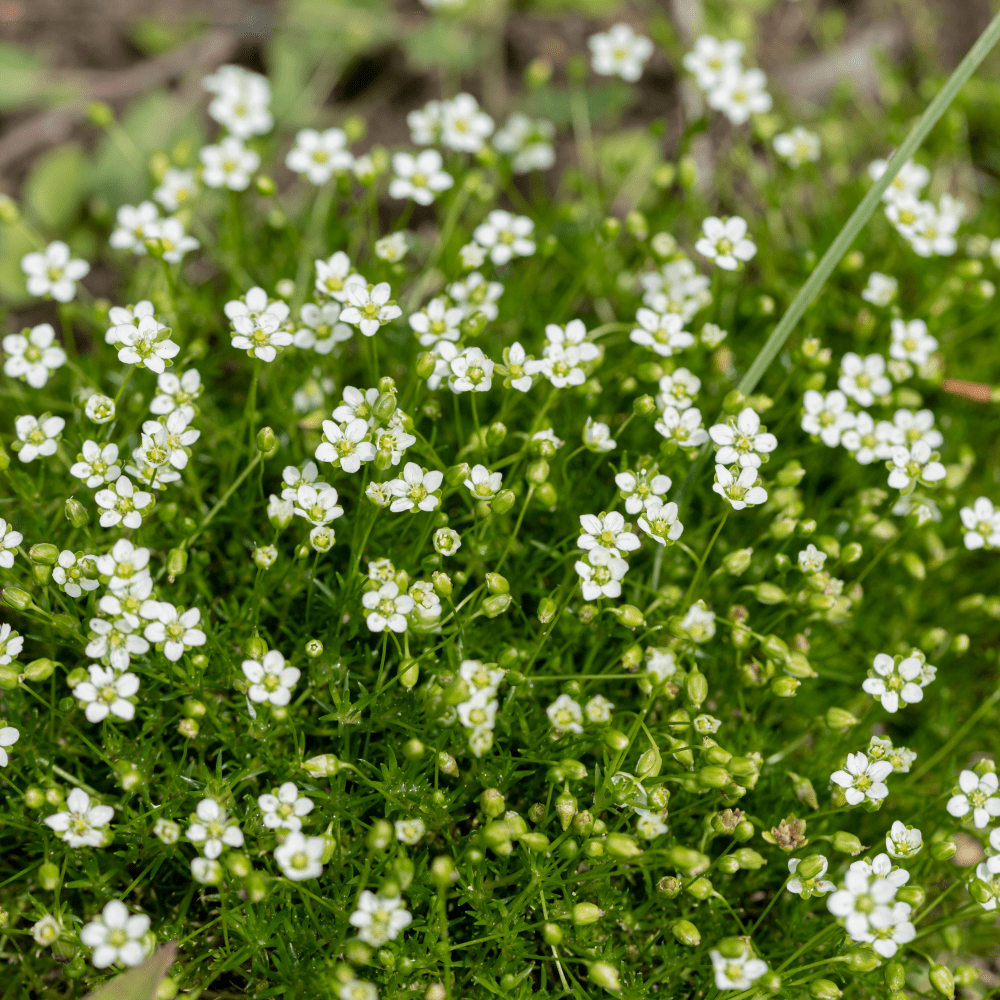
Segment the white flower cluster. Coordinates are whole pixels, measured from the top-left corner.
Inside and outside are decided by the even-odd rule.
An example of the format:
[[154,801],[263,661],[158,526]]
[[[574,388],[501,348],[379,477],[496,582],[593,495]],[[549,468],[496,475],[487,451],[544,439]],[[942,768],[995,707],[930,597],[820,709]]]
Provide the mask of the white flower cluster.
[[721,41],[709,35],[703,35],[696,40],[693,50],[684,55],[683,65],[694,77],[699,88],[704,91],[710,107],[725,114],[733,124],[744,124],[751,115],[770,111],[773,102],[766,89],[766,75],[757,68],[743,69],[744,45],[736,40]]
[[[943,193],[936,204],[919,196],[931,178],[927,168],[910,160],[903,165],[884,193],[885,215],[896,229],[908,242],[914,252],[923,257],[953,255],[958,247],[955,236],[965,212],[964,204],[949,194]],[[887,168],[887,160],[876,160],[869,165],[869,175],[874,180],[881,178]]]
[[477,758],[488,752],[493,744],[493,735],[499,703],[497,697],[499,687],[506,673],[494,663],[486,663],[476,660],[463,660],[458,674],[468,689],[469,697],[457,705],[457,717],[462,726],[469,731],[469,748]]

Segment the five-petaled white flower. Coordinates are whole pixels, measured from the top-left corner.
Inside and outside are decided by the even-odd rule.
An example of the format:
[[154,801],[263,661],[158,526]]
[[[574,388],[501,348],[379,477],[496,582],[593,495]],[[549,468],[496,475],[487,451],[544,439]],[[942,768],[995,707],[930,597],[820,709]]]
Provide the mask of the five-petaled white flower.
[[260,166],[260,156],[256,151],[246,148],[239,136],[231,135],[222,139],[219,144],[206,146],[201,149],[199,155],[203,165],[202,180],[207,187],[216,188],[227,188],[234,191],[244,191],[249,185],[251,176]]
[[322,859],[326,845],[324,838],[316,836],[307,837],[297,830],[293,830],[274,851],[274,858],[285,877],[293,881],[302,881],[320,876],[323,870]]
[[725,114],[733,124],[743,124],[749,119],[750,115],[764,113],[770,110],[773,104],[771,96],[766,91],[766,76],[761,70],[754,68],[744,70],[737,66],[731,66],[724,70],[707,94],[707,101],[710,107]]
[[[843,887],[832,894],[827,901],[828,910],[835,916],[844,920],[845,929],[853,941],[870,941],[871,919],[877,915],[880,922],[884,922],[897,891],[897,884],[881,875],[881,871],[869,870],[867,865],[854,862],[845,875]],[[885,855],[879,855],[887,861]]]
[[[133,633],[136,626],[128,618],[122,617],[110,621],[103,618],[92,618],[89,623],[91,631],[90,640],[85,649],[87,656],[104,659],[116,672],[127,670],[132,655],[141,655],[147,652],[149,647],[148,642],[141,636]],[[77,698],[82,696],[77,692]]]
[[419,205],[430,205],[440,193],[451,188],[454,184],[454,178],[443,169],[443,160],[438,150],[429,149],[421,152],[416,156],[406,153],[396,153],[391,160],[395,175],[390,182],[388,190],[390,197],[398,199],[410,198]]
[[320,296],[333,298],[342,303],[347,302],[348,289],[354,285],[367,286],[365,279],[353,269],[348,255],[342,251],[337,251],[327,260],[315,260],[316,275],[314,287]]
[[555,701],[547,707],[546,713],[556,733],[571,732],[577,734],[583,733],[582,719],[583,715],[581,707],[569,694],[563,693],[557,697]]
[[154,225],[159,219],[159,209],[155,203],[145,199],[137,206],[125,204],[119,207],[116,213],[117,228],[113,230],[109,238],[110,247],[117,249],[129,249],[138,256],[147,254],[146,240],[151,235]]
[[713,36],[703,34],[695,42],[693,49],[684,56],[682,61],[685,68],[695,75],[698,86],[703,90],[709,90],[716,85],[726,70],[739,68],[744,52],[744,43],[734,39],[721,42]]
[[408,462],[404,467],[402,477],[388,483],[394,497],[390,509],[394,512],[409,510],[433,511],[441,500],[434,494],[441,486],[444,474],[436,470],[426,472],[416,463]]
[[799,568],[802,572],[809,573],[817,573],[822,572],[825,561],[828,557],[826,553],[817,548],[814,544],[810,543],[805,549],[799,551],[797,558]]
[[145,913],[130,914],[126,905],[119,900],[111,900],[104,907],[100,916],[89,922],[80,929],[79,935],[81,943],[92,950],[92,963],[95,968],[103,969],[115,964],[131,967],[141,964],[147,956],[147,949],[143,940],[150,930],[150,918]]
[[512,387],[522,392],[527,392],[533,384],[533,376],[545,370],[547,366],[547,361],[537,360],[526,354],[525,350],[519,342],[515,343],[503,349],[503,364],[496,366],[496,371],[504,377],[504,385]]
[[761,464],[777,446],[777,440],[774,435],[762,430],[759,416],[752,408],[748,407],[742,410],[737,417],[730,417],[726,423],[713,425],[708,432],[717,449],[715,458],[717,463],[727,466],[737,464],[745,468],[759,468]]
[[[17,531],[2,518],[0,518],[0,568],[10,569],[13,565],[16,551],[23,540],[23,534]],[[3,627],[9,630],[9,625]]]
[[596,515],[587,514],[579,516],[582,532],[578,538],[577,545],[586,551],[602,547],[609,555],[620,557],[622,553],[637,550],[640,546],[640,538],[632,532],[619,512],[602,513]]
[[111,443],[101,446],[92,440],[87,440],[83,443],[77,462],[70,467],[70,474],[77,478],[82,479],[89,488],[95,488],[117,480],[122,472],[118,462],[119,450],[116,444]]
[[677,519],[678,509],[677,504],[673,502],[662,504],[657,501],[648,504],[638,519],[638,525],[645,532],[658,544],[663,545],[677,540],[683,532],[684,528],[682,523]]
[[919,853],[922,847],[922,834],[920,830],[907,825],[900,821],[895,821],[886,837],[886,850],[891,857],[900,858],[912,857]]
[[803,398],[804,414],[800,425],[808,434],[818,436],[827,447],[837,447],[844,432],[855,425],[855,417],[847,408],[847,398],[841,390],[833,390],[825,395],[815,390],[806,390]]
[[381,326],[386,324],[402,315],[402,309],[391,300],[391,287],[386,281],[370,287],[366,284],[350,284],[347,289],[348,306],[341,312],[340,318],[342,322],[359,327],[362,334],[367,337],[374,336]]
[[888,795],[888,789],[884,781],[893,770],[892,764],[886,760],[869,761],[868,757],[862,752],[847,754],[845,768],[834,772],[831,777],[832,781],[843,788],[846,800],[851,805],[858,805],[866,799],[878,803]]
[[314,129],[308,128],[297,132],[294,147],[287,153],[285,162],[287,167],[294,172],[305,175],[312,184],[319,186],[325,184],[334,173],[350,170],[355,160],[347,147],[347,137],[343,130],[338,128],[330,128],[320,132]]
[[695,249],[704,256],[713,260],[716,265],[726,270],[736,270],[742,262],[746,262],[753,258],[757,251],[756,245],[747,235],[747,222],[741,217],[735,216],[724,219],[712,216],[705,218],[702,224],[703,236],[696,242]]
[[760,477],[757,467],[735,467],[728,469],[722,465],[716,465],[716,473],[713,490],[729,502],[733,509],[738,510],[764,503],[768,495],[763,486],[755,485]]
[[814,162],[819,160],[821,147],[820,137],[815,133],[797,125],[789,132],[776,135],[773,141],[773,146],[778,155],[782,157],[793,168],[797,168],[808,162]]
[[309,814],[314,806],[313,800],[301,794],[294,782],[283,782],[275,794],[265,793],[258,796],[258,805],[263,815],[264,826],[269,829],[283,829],[298,831],[302,829],[302,818]]
[[868,678],[862,683],[863,690],[878,700],[886,711],[894,714],[902,705],[918,703],[923,699],[923,688],[936,677],[936,668],[926,665],[922,656],[913,655],[900,659],[898,663],[888,654],[880,653],[875,656]]
[[970,815],[976,827],[981,829],[987,825],[991,817],[1000,816],[1000,795],[998,795],[998,778],[996,773],[989,771],[980,776],[971,770],[964,770],[960,773],[957,792],[948,800],[947,807],[949,814],[957,818],[964,818]]
[[464,485],[469,489],[477,500],[492,500],[500,490],[502,482],[502,472],[490,472],[484,465],[478,464],[472,468],[469,478],[464,481]]
[[614,450],[617,444],[616,440],[612,438],[609,425],[598,421],[594,421],[592,417],[588,416],[582,432],[582,440],[584,445],[588,450],[598,453],[608,452]]
[[21,261],[21,268],[27,277],[27,289],[30,295],[39,297],[47,295],[59,302],[64,303],[71,301],[76,293],[76,283],[89,273],[90,264],[81,259],[71,259],[71,252],[67,244],[61,241],[55,241],[48,244],[44,252],[33,252],[24,256]]
[[40,420],[30,414],[16,417],[14,427],[21,447],[18,453],[19,459],[25,463],[31,462],[37,457],[49,457],[56,452],[59,438],[65,426],[64,418],[56,416],[45,416]]
[[180,347],[169,338],[171,331],[150,316],[142,316],[137,324],[115,327],[119,345],[118,358],[123,364],[133,364],[160,374],[165,371],[165,361],[173,358],[179,353]]
[[12,334],[2,338],[3,350],[8,356],[3,369],[7,376],[21,379],[33,388],[41,388],[47,383],[50,373],[63,365],[66,361],[66,352],[55,342],[55,332],[51,324],[42,323],[21,334]]
[[186,836],[193,843],[199,845],[204,856],[211,860],[218,859],[225,846],[237,848],[243,846],[244,836],[238,825],[231,820],[227,812],[214,798],[203,798],[196,807],[197,822],[193,822],[187,829]]
[[388,629],[397,633],[406,632],[408,624],[407,617],[413,610],[415,601],[407,594],[400,594],[398,586],[393,580],[382,584],[378,589],[365,592],[362,597],[362,606],[370,612],[366,618],[367,627],[373,632],[380,632]]
[[669,406],[679,410],[685,410],[691,406],[701,387],[701,380],[686,368],[678,368],[673,373],[662,376],[658,382],[660,391],[656,399],[657,406],[662,410]]
[[889,486],[908,493],[919,483],[926,486],[932,486],[946,477],[946,471],[942,463],[937,460],[937,454],[925,440],[919,440],[910,447],[900,446],[892,448],[890,460],[886,464],[890,472],[888,479]]
[[273,126],[273,118],[269,110],[271,96],[270,83],[267,77],[234,65],[224,65],[211,75],[203,78],[202,85],[205,90],[215,95],[208,108],[209,115],[236,136],[244,138],[269,132]]
[[787,890],[800,896],[804,899],[835,891],[836,887],[832,881],[823,877],[826,873],[828,868],[828,860],[822,856],[818,856],[822,862],[820,870],[807,879],[796,873],[802,859],[796,858],[790,858],[788,862],[788,872],[794,876],[787,881],[786,886]]
[[319,490],[312,485],[304,484],[298,487],[295,499],[294,515],[303,517],[314,525],[325,525],[342,516],[344,512],[342,507],[338,503],[339,495],[336,489],[328,486]]
[[[361,418],[354,418],[342,426],[331,420],[324,420],[323,425],[323,440],[317,447],[315,454],[317,461],[328,462],[348,473],[355,473],[360,469],[361,463],[374,460],[376,456],[375,446],[368,439],[368,422]],[[338,411],[334,411],[335,418]]]
[[889,305],[896,294],[898,287],[898,280],[875,270],[869,275],[866,286],[861,293],[861,297],[872,304],[884,307]]
[[507,264],[513,257],[524,257],[534,255],[537,244],[531,239],[534,229],[534,222],[526,216],[515,216],[504,210],[497,209],[490,212],[486,221],[477,226],[473,234],[475,241],[489,252],[490,259],[497,265]]
[[[982,548],[989,550],[1000,548],[1000,513],[987,497],[978,497],[972,507],[963,507],[959,513],[965,530],[964,543],[968,550],[976,550]],[[4,556],[0,550],[0,559]]]
[[659,420],[654,423],[654,429],[670,442],[674,446],[692,450],[704,444],[709,438],[708,432],[702,425],[702,414],[698,408],[692,407],[680,411],[670,405],[663,409]]
[[293,342],[296,347],[315,350],[320,355],[330,354],[336,344],[351,339],[352,331],[348,325],[338,321],[341,313],[341,305],[333,300],[320,306],[313,303],[306,303],[300,310],[300,325],[294,334]]
[[420,818],[409,818],[408,819],[398,820],[394,823],[396,837],[398,841],[409,846],[415,845],[419,842],[425,831],[425,824]]
[[842,357],[838,384],[841,391],[853,399],[861,406],[871,406],[877,397],[886,396],[892,389],[891,380],[885,375],[886,365],[885,358],[878,354],[871,354],[863,358],[854,352],[849,352]]
[[164,174],[160,184],[153,192],[153,198],[169,212],[175,212],[179,209],[193,200],[198,191],[198,185],[194,170],[183,170],[171,167]]
[[485,356],[479,347],[467,348],[450,362],[451,375],[449,379],[449,386],[453,392],[485,392],[491,388],[494,362]]
[[357,909],[351,914],[349,921],[352,926],[359,928],[358,937],[363,941],[373,947],[379,947],[396,938],[412,921],[412,916],[405,908],[404,902],[401,896],[389,898],[364,890],[360,893]]
[[157,602],[157,620],[146,626],[144,632],[145,638],[151,642],[164,644],[163,651],[168,660],[175,662],[187,651],[192,648],[205,645],[207,640],[205,633],[200,627],[201,613],[200,608],[180,609],[168,602]]
[[420,344],[425,347],[431,347],[441,340],[457,342],[461,336],[459,326],[467,311],[461,306],[448,306],[445,298],[437,297],[428,302],[424,309],[409,316],[408,321],[411,327],[418,336]]
[[603,548],[594,548],[586,553],[584,560],[578,560],[575,564],[575,569],[581,580],[581,589],[584,599],[588,601],[596,600],[602,597],[617,598],[621,595],[621,581],[628,569],[628,563],[618,555],[613,555]]
[[279,707],[289,704],[292,690],[300,678],[301,672],[298,668],[287,666],[284,656],[277,650],[272,649],[265,653],[261,661],[247,660],[242,661],[242,672],[251,683],[248,692],[249,699],[256,703],[266,702]]
[[660,499],[670,488],[672,484],[670,477],[656,473],[658,469],[654,466],[650,468],[640,468],[632,472],[620,472],[615,477],[615,482],[625,503],[626,513],[635,514],[650,506],[663,503]]
[[748,950],[736,957],[725,957],[720,951],[713,949],[709,953],[713,965],[716,987],[720,990],[747,990],[768,971],[768,965],[764,960],[753,957]]
[[680,315],[671,312],[659,313],[647,308],[639,308],[636,314],[636,321],[640,326],[630,332],[630,340],[635,343],[652,349],[656,354],[666,357],[671,355],[676,351],[692,346],[694,338],[691,333],[683,329],[684,321]]
[[142,523],[142,511],[152,503],[152,497],[150,493],[141,490],[137,491],[128,477],[122,474],[114,483],[114,487],[98,490],[95,496],[95,502],[102,510],[99,521],[101,527],[112,527],[120,523],[131,529],[138,529]]
[[938,347],[938,341],[928,333],[926,322],[921,319],[915,319],[908,322],[895,317],[891,322],[892,342],[889,352],[894,359],[906,360],[918,365],[926,364],[930,356]]
[[113,817],[114,811],[112,806],[91,803],[90,795],[85,791],[77,787],[72,789],[66,799],[66,809],[45,818],[46,825],[59,834],[61,839],[72,848],[100,846],[104,838],[102,828],[106,827]]
[[7,748],[11,747],[18,741],[20,734],[18,730],[14,727],[8,726],[0,727],[0,767],[7,767],[9,762],[9,757],[7,753]]
[[468,93],[461,93],[449,101],[442,102],[440,106],[441,143],[454,151],[474,153],[479,151],[488,137],[493,133],[495,126],[493,119],[480,108],[476,99]]
[[591,65],[594,72],[604,76],[616,75],[629,82],[639,81],[645,63],[653,53],[653,43],[649,38],[636,34],[629,25],[621,23],[615,25],[606,33],[594,34],[587,39],[592,55]]

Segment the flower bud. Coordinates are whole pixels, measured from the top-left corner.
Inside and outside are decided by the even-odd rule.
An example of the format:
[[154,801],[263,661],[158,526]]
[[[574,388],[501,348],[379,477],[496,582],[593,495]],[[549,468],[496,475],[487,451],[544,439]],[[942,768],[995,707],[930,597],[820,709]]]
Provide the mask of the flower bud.
[[774,695],[778,697],[794,697],[801,682],[795,678],[785,676],[773,680],[771,684],[771,690]]
[[495,573],[487,573],[485,577],[489,594],[508,594],[510,590],[509,583],[506,578],[499,574]]
[[244,647],[244,651],[247,657],[257,661],[261,661],[268,650],[267,643],[260,637],[256,633],[256,628],[253,635],[248,640]]
[[55,667],[53,661],[47,658],[41,658],[33,661],[26,666],[24,670],[24,679],[34,682],[44,681],[49,678],[53,674]]
[[550,841],[546,835],[539,832],[529,832],[519,835],[519,841],[530,850],[537,852],[544,851],[548,848]]
[[905,969],[901,962],[897,961],[893,961],[888,963],[885,970],[884,977],[886,988],[890,991],[895,992],[901,990],[905,983]]
[[677,868],[682,874],[693,877],[703,872],[709,867],[711,860],[707,855],[688,847],[677,845],[666,850],[667,863]]
[[615,752],[619,752],[629,746],[629,740],[626,734],[616,729],[610,728],[603,732],[601,738],[605,745],[611,750]]
[[929,978],[936,991],[950,1000],[955,996],[955,984],[953,976],[946,966],[940,964],[936,964],[931,966],[929,974]]
[[842,991],[830,980],[821,978],[815,980],[810,984],[809,991],[812,997],[816,998],[816,1000],[838,1000],[842,995]]
[[538,486],[547,481],[549,475],[550,469],[549,463],[543,458],[538,458],[530,463],[526,474],[526,478],[529,483]]
[[445,473],[445,481],[448,486],[455,487],[461,485],[471,475],[471,470],[469,464],[463,462],[448,468]]
[[453,592],[453,586],[451,578],[447,574],[440,571],[434,571],[430,577],[436,593],[442,597],[449,597]]
[[549,922],[543,925],[542,936],[545,943],[551,946],[557,946],[562,943],[564,937],[562,929],[556,924]]
[[826,864],[826,859],[821,855],[818,854],[807,857],[801,861],[796,870],[795,877],[803,879],[812,879],[816,877],[823,871]]
[[283,531],[289,526],[294,518],[294,502],[290,500],[285,500],[274,494],[271,494],[267,508],[267,515],[270,523],[277,531]]
[[743,549],[739,549],[729,553],[722,559],[722,564],[726,571],[734,576],[740,576],[749,566],[752,558],[753,548],[749,547]]
[[656,403],[652,396],[645,394],[635,399],[633,406],[633,412],[638,416],[648,416],[656,412]]
[[382,424],[387,424],[397,409],[396,392],[386,391],[382,391],[376,400],[372,407],[372,414],[376,421]]
[[844,730],[858,724],[860,720],[852,713],[844,709],[837,707],[832,707],[827,710],[825,718],[828,727],[834,730]]
[[922,887],[914,885],[908,885],[900,888],[897,892],[897,899],[910,905],[916,907],[922,905],[926,898],[926,892]]
[[418,662],[412,658],[405,659],[400,663],[398,671],[399,683],[405,690],[410,691],[416,684],[419,678],[420,671]]
[[977,982],[980,977],[980,971],[977,967],[970,965],[959,965],[954,972],[954,980],[957,985],[964,986],[968,986]]
[[755,596],[760,603],[767,605],[773,605],[786,600],[787,596],[784,590],[775,584],[766,581],[757,585],[754,589]]
[[641,611],[633,605],[626,604],[610,609],[621,624],[633,630],[637,627],[644,626],[646,623]]
[[64,508],[64,514],[66,518],[75,528],[82,528],[88,524],[90,517],[89,513],[82,503],[74,498],[69,498],[65,501]]
[[675,920],[672,925],[671,930],[677,941],[681,944],[690,947],[697,947],[701,941],[701,936],[697,927],[691,922],[685,919]]
[[551,597],[545,597],[539,603],[537,615],[539,620],[542,624],[548,624],[553,618],[557,610],[557,604]]
[[334,776],[341,770],[343,765],[334,754],[322,754],[313,757],[303,762],[302,767],[314,778]]
[[51,862],[46,862],[41,865],[38,870],[38,879],[44,889],[51,891],[56,889],[59,885],[61,881],[59,866]]
[[763,856],[753,849],[748,847],[743,847],[735,850],[732,855],[738,862],[741,869],[748,870],[758,870],[767,863]]
[[685,681],[685,693],[688,700],[694,708],[700,707],[708,695],[708,686],[707,679],[695,666],[688,675]]
[[719,859],[717,863],[717,868],[725,874],[734,874],[740,870],[740,865],[738,860],[732,855],[726,855]]
[[713,895],[714,889],[710,881],[706,877],[701,877],[685,886],[686,891],[696,899],[703,901]]
[[648,778],[659,776],[662,766],[662,757],[658,748],[654,746],[643,753],[640,757],[636,766],[636,776],[641,780]]
[[577,813],[573,818],[572,824],[574,831],[583,836],[589,835],[593,828],[593,816],[589,811],[585,810]]
[[985,905],[992,899],[992,891],[990,885],[981,879],[975,878],[969,883],[968,888],[969,893],[974,900],[979,903]]
[[489,508],[492,514],[497,515],[503,515],[510,511],[514,505],[516,498],[514,493],[510,490],[501,490],[489,503]]
[[591,981],[611,992],[617,993],[621,991],[621,985],[618,970],[612,965],[602,962],[593,962],[588,969],[588,975]]
[[394,837],[394,833],[392,825],[384,819],[374,821],[366,837],[366,844],[370,851],[381,851],[386,849],[393,841]]
[[271,427],[265,426],[260,429],[256,436],[256,444],[259,451],[263,452],[265,457],[269,458],[275,454],[278,445],[276,437]]
[[16,610],[27,610],[33,606],[33,602],[31,596],[25,591],[16,587],[7,587],[3,589],[2,600],[5,605]]
[[836,831],[830,839],[830,843],[833,849],[841,853],[846,853],[854,856],[860,853],[864,848],[859,838],[855,835],[846,831]]
[[456,759],[451,755],[443,751],[438,753],[438,767],[441,772],[453,776],[459,773]]
[[725,768],[718,766],[708,766],[702,768],[698,773],[698,777],[701,784],[707,787],[720,789],[726,787],[731,782],[731,775]]
[[183,574],[187,568],[188,560],[188,554],[185,548],[174,548],[169,551],[166,563],[167,572],[171,581],[178,576]]
[[502,815],[506,808],[504,796],[500,791],[494,788],[490,788],[483,791],[480,797],[480,806],[487,817],[494,819]]
[[503,593],[486,598],[482,603],[481,608],[488,618],[494,618],[504,613],[512,603],[512,599],[509,594]]
[[936,861],[946,861],[953,857],[957,850],[957,846],[953,840],[942,840],[931,843],[929,848],[929,852],[932,858]]
[[499,446],[504,440],[507,434],[507,429],[505,424],[497,420],[487,428],[485,438],[487,446],[494,448]]
[[274,564],[278,557],[278,551],[275,545],[269,545],[265,546],[254,548],[253,558],[254,562],[258,568],[265,570],[270,569]]
[[56,545],[49,543],[38,543],[30,547],[29,554],[29,558],[32,562],[44,565],[50,566],[54,565],[59,555],[59,549]]
[[638,846],[633,838],[627,835],[619,833],[612,833],[607,836],[605,843],[605,849],[610,856],[623,860],[639,857],[644,852]]
[[431,865],[431,874],[435,881],[440,885],[446,885],[454,880],[455,872],[455,866],[454,861],[451,857],[444,855],[440,855],[434,859]]

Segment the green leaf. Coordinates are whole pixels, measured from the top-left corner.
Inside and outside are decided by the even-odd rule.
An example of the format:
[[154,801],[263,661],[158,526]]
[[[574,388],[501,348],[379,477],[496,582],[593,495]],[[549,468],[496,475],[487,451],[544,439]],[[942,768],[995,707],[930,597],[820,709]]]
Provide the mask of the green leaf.
[[140,965],[128,970],[87,995],[86,1000],[155,1000],[158,988],[167,971],[173,963],[177,949],[176,942],[170,942],[162,947]]
[[83,196],[86,175],[88,170],[87,161],[80,147],[73,143],[69,143],[52,150],[39,159],[27,179],[24,190],[24,204],[27,211],[43,228],[55,232],[64,230],[76,215]]

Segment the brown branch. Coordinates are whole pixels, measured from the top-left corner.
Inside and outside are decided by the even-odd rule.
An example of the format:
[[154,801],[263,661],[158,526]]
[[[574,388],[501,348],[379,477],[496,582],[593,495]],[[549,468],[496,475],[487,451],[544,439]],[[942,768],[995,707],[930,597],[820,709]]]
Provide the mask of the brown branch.
[[962,396],[977,402],[988,403],[997,401],[994,397],[994,391],[991,386],[984,384],[952,379],[945,379],[942,384],[942,388],[950,394]]
[[72,103],[38,114],[0,137],[0,170],[17,160],[41,148],[68,140],[74,126],[85,118],[88,104],[94,101],[117,102],[133,98],[176,77],[195,71],[207,71],[222,62],[234,52],[238,37],[237,33],[227,28],[217,28],[184,45],[122,71],[112,73],[96,71],[81,75],[81,82],[86,81],[80,97]]

